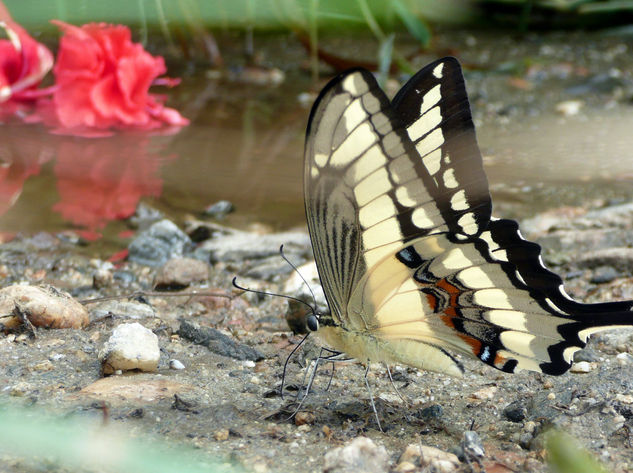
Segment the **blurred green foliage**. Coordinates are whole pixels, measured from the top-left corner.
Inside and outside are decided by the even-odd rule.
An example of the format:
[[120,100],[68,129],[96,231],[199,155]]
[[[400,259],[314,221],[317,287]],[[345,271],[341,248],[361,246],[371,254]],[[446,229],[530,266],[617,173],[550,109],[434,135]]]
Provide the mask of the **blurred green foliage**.
[[554,473],[609,473],[588,451],[580,448],[575,439],[568,435],[561,432],[552,431],[547,438],[548,461]]
[[4,470],[1,463],[9,461],[17,466],[42,467],[42,471],[56,471],[55,466],[62,471],[79,471],[133,473],[237,473],[245,471],[227,463],[223,463],[188,446],[169,444],[154,438],[132,438],[116,427],[104,427],[100,418],[87,419],[69,416],[63,417],[47,415],[41,410],[0,407],[0,469]]

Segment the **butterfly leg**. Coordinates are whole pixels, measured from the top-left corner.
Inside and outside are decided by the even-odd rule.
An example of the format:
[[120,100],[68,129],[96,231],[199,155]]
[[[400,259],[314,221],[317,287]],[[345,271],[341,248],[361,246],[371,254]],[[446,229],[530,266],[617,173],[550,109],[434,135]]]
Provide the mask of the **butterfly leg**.
[[284,363],[284,368],[283,368],[281,384],[280,389],[280,396],[283,401],[284,398],[283,391],[285,383],[285,380],[288,364],[291,358],[306,340],[309,335],[308,332],[301,340],[292,350],[286,359]]
[[370,368],[370,363],[368,359],[367,361],[367,365],[364,377],[364,379],[369,395],[370,402],[377,422],[378,427],[381,432],[384,432],[381,426],[380,420],[375,405],[371,388],[369,384],[368,377],[369,370]]
[[396,393],[406,406],[410,405],[409,404],[402,395],[395,384],[392,375],[390,368],[388,364],[385,364],[390,381],[393,388]]
[[[346,361],[346,359],[340,360],[336,359],[343,353],[323,347],[322,346],[319,356],[310,363],[314,366],[306,386],[305,382],[309,369],[306,371],[302,385],[305,385],[305,392],[298,403],[298,405],[288,419],[292,419],[302,407],[311,389],[317,373],[319,365],[322,361],[332,361],[333,364],[336,361]],[[295,399],[299,398],[300,391],[298,391]],[[326,356],[323,355],[324,352],[329,352],[330,354]],[[331,382],[331,378],[328,384],[328,389]]]

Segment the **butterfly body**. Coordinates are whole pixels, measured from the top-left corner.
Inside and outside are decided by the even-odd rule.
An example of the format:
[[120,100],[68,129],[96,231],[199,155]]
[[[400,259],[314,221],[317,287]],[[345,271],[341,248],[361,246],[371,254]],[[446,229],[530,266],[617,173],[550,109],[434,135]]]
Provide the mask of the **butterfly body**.
[[460,66],[454,58],[442,58],[419,71],[390,102],[369,72],[358,69],[341,74],[324,88],[312,109],[306,139],[304,185],[306,215],[317,266],[330,311],[320,319],[318,333],[330,346],[362,361],[397,362],[419,368],[458,375],[464,370],[453,353],[468,355],[506,372],[525,369],[560,375],[570,367],[574,352],[583,347],[589,334],[609,328],[633,324],[632,301],[582,305],[565,295],[561,279],[542,265],[539,246],[523,239],[515,221],[491,218],[492,207]]

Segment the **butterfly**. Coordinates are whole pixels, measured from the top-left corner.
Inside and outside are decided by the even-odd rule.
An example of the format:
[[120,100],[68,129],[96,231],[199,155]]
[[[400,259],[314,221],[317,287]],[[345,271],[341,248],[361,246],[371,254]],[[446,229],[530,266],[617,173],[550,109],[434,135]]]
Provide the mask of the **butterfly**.
[[304,193],[307,222],[318,272],[330,312],[308,317],[308,327],[333,348],[362,361],[393,363],[459,376],[464,369],[455,353],[476,358],[504,372],[530,370],[558,376],[570,368],[575,352],[585,346],[588,336],[602,330],[633,325],[633,301],[587,304],[576,302],[565,293],[561,278],[543,266],[540,246],[523,238],[515,221],[491,217],[492,205],[461,68],[456,58],[448,57],[432,62],[412,77],[390,102],[369,71],[354,68],[332,79],[320,93],[311,111],[306,135],[304,177]]

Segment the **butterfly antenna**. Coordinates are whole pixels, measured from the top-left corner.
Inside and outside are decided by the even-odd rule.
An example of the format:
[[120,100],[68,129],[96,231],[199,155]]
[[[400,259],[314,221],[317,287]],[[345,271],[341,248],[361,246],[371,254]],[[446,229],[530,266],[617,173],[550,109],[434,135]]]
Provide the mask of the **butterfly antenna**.
[[256,290],[243,287],[236,283],[237,277],[234,277],[232,281],[232,285],[236,288],[243,291],[263,295],[276,297],[280,297],[295,301],[300,303],[304,305],[311,310],[312,314],[316,314],[316,308],[308,303],[298,298],[288,295],[269,292]]
[[306,340],[311,332],[308,332],[301,340],[292,350],[286,359],[284,365],[283,369],[282,376],[280,391],[280,396],[283,401],[284,398],[283,391],[285,383],[285,378],[288,365],[291,358]]
[[316,298],[314,293],[311,287],[296,266],[296,265],[291,262],[286,256],[283,250],[283,243],[279,249],[280,255],[291,267],[299,276],[308,289],[312,297],[315,309],[313,310],[316,316]]

